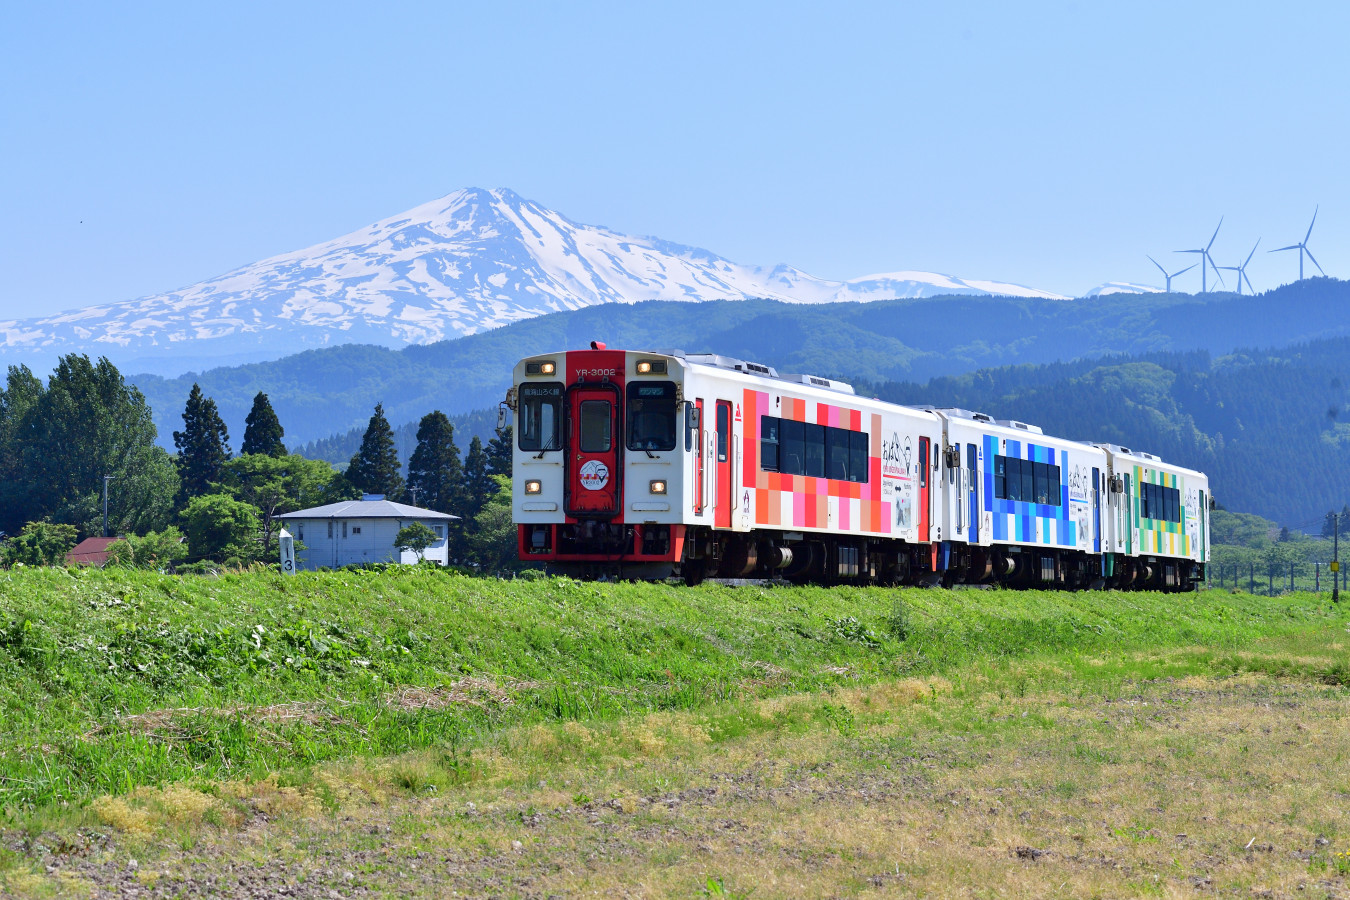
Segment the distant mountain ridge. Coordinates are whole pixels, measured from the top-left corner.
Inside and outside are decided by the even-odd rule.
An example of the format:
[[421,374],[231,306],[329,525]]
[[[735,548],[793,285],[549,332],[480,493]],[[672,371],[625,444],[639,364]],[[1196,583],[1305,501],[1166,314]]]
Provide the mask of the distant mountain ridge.
[[255,392],[267,391],[285,428],[288,445],[302,444],[364,426],[376,401],[396,427],[437,408],[451,415],[496,407],[509,385],[511,366],[525,355],[586,346],[594,338],[627,349],[678,347],[691,352],[713,352],[772,365],[784,372],[804,372],[867,382],[918,381],[990,367],[1047,363],[1112,355],[1203,350],[1217,356],[1245,347],[1273,347],[1350,334],[1350,282],[1319,277],[1254,296],[1230,294],[1114,294],[1066,303],[1035,298],[959,297],[806,306],[762,300],[698,304],[655,302],[641,306],[606,306],[541,316],[462,338],[395,350],[369,345],[349,345],[306,351],[265,363],[215,368],[170,379],[146,373],[130,377],[150,401],[162,444],[180,424],[183,405],[194,381],[215,401],[236,440]]
[[71,350],[109,356],[126,369],[177,373],[186,358],[198,369],[202,361],[241,362],[269,359],[308,348],[354,343],[399,347],[463,336],[543,314],[608,303],[768,299],[798,304],[928,297],[944,294],[1068,298],[1018,285],[913,271],[879,274],[841,282],[817,278],[785,264],[770,268],[736,264],[703,249],[578,223],[507,190],[464,189],[322,244],[267,259],[175,291],[36,318],[0,320],[0,357],[21,355],[42,365]]

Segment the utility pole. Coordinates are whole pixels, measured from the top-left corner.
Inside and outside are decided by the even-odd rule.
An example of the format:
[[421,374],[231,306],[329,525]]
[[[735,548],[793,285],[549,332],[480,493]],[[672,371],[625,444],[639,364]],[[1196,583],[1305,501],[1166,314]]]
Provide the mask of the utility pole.
[[106,538],[108,535],[108,482],[116,476],[103,475],[103,519],[102,536]]
[[1329,565],[1332,579],[1332,602],[1339,603],[1339,588],[1340,580],[1339,573],[1338,538],[1340,514],[1333,511],[1327,514],[1333,526],[1333,558]]

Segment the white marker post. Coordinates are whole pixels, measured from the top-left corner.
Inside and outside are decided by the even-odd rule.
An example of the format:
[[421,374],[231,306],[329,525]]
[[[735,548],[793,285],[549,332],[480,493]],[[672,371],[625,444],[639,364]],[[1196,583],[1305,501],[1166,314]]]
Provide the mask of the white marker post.
[[279,534],[280,565],[282,573],[292,575],[296,573],[294,546],[294,538],[284,527]]

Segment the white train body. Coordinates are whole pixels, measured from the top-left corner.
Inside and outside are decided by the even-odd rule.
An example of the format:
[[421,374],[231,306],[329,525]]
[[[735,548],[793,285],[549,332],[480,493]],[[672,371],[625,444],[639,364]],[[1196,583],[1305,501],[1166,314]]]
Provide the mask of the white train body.
[[611,350],[595,344],[592,349],[531,356],[517,364],[509,400],[516,436],[513,507],[523,559],[579,574],[613,573],[634,577],[780,576],[803,581],[861,581],[1188,588],[1201,581],[1209,557],[1207,476],[1122,447],[1045,436],[1038,428],[966,411],[908,407],[856,396],[850,386],[812,376],[780,375],[769,367],[712,355]]

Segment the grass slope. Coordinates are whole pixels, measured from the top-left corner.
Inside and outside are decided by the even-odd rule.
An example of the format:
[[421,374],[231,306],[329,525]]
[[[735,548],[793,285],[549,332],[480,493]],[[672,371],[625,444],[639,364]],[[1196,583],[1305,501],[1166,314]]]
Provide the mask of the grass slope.
[[[563,721],[602,721],[655,712],[693,710],[734,699],[948,672],[957,667],[1053,654],[1111,654],[1196,645],[1214,649],[1221,671],[1243,668],[1239,654],[1255,640],[1299,635],[1340,619],[1310,595],[1268,598],[1210,592],[1196,595],[1008,592],[592,584],[560,579],[505,583],[410,567],[381,573],[252,574],[180,578],[133,572],[18,569],[0,576],[0,808],[15,811],[192,778],[259,778],[336,759],[381,756],[421,748],[441,748],[452,755],[505,727]],[[1344,683],[1350,675],[1345,659],[1331,666],[1291,656],[1287,671]]]

